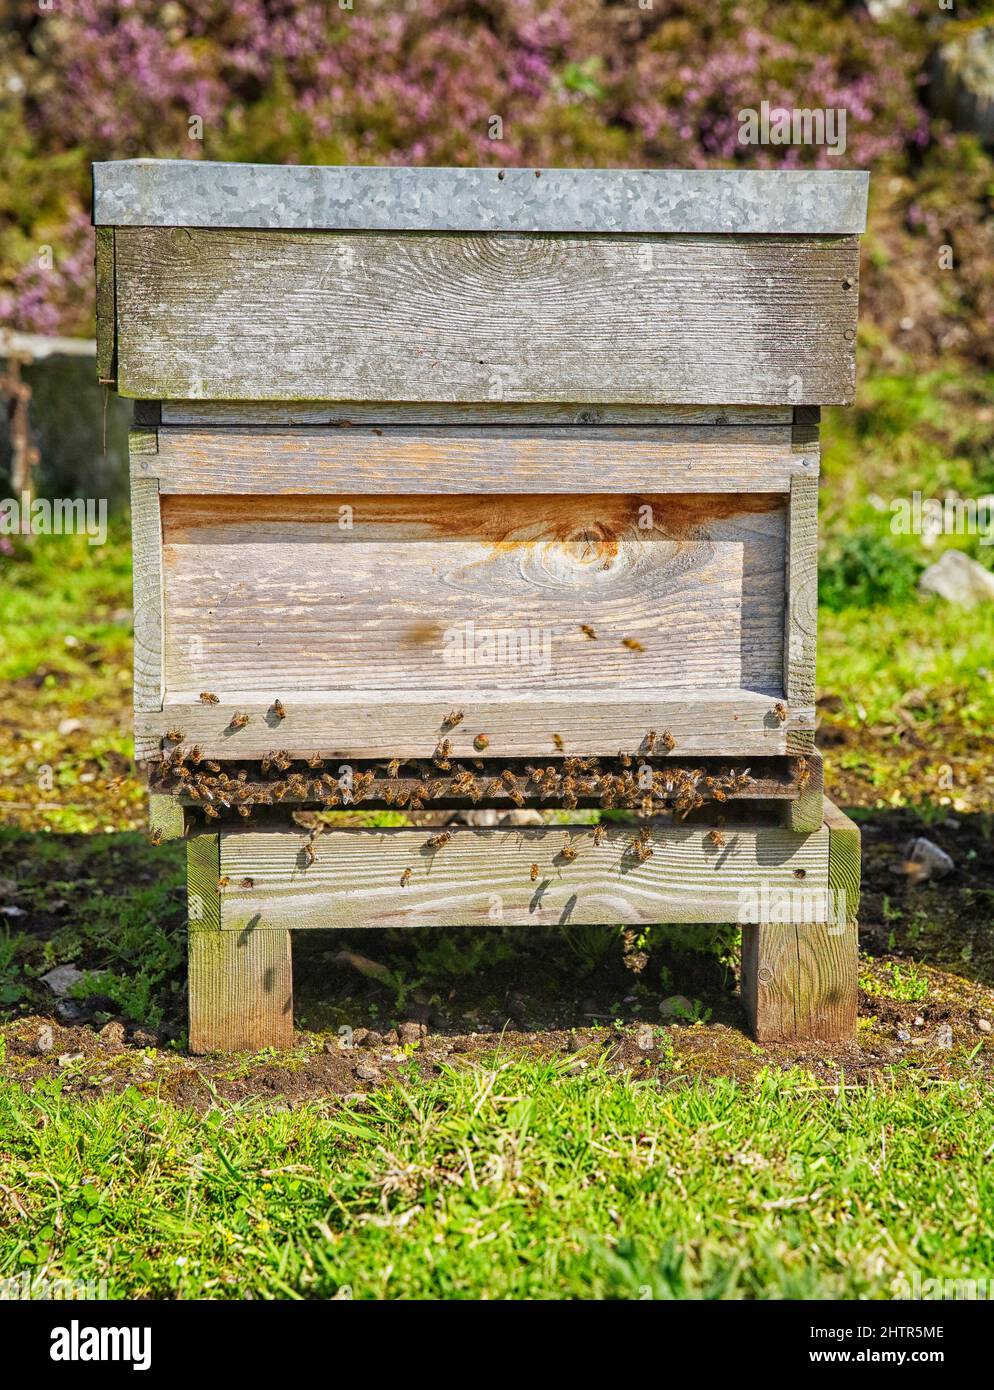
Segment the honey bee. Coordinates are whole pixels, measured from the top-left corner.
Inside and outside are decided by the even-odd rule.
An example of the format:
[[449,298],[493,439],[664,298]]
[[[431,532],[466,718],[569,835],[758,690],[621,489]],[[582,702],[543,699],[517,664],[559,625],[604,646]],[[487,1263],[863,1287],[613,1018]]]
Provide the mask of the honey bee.
[[565,833],[563,845],[560,851],[560,858],[567,862],[572,862],[576,857],[577,852],[571,843],[571,837],[569,833]]
[[273,701],[272,709],[278,720],[283,720],[286,716],[286,710],[281,701],[278,698]]
[[244,727],[250,720],[250,715],[239,712],[235,712],[232,716],[228,728],[232,730],[236,730]]
[[309,768],[316,770],[322,769],[324,766],[324,761],[316,752],[307,758],[306,763]]
[[807,784],[811,777],[811,768],[806,758],[801,757],[798,762],[798,783],[799,789],[803,789]]
[[773,705],[772,712],[776,719],[781,723],[785,722],[788,717],[788,711],[784,703],[778,701]]
[[219,703],[219,697],[215,694],[208,691],[200,692],[199,698],[202,703],[208,705],[213,705]]
[[217,879],[217,886],[218,890],[222,890],[230,885],[231,881],[230,876],[224,875]]
[[473,740],[473,747],[478,751],[482,751],[488,747],[490,741],[487,735],[483,733],[478,733]]
[[725,837],[718,829],[711,829],[705,838],[712,845],[718,848],[723,847],[726,843]]
[[450,842],[452,838],[451,832],[443,831],[438,834],[430,837],[426,842],[427,846],[436,852]]
[[412,872],[410,867],[407,867],[402,873],[400,881],[400,886],[404,887],[408,886],[411,880]]
[[665,751],[670,752],[676,745],[676,741],[670,731],[666,729],[660,737],[660,741]]
[[597,640],[597,635],[593,627],[588,624],[581,624],[580,629],[584,636],[590,640]]
[[171,730],[166,733],[165,737],[166,741],[177,743],[183,742],[184,734],[181,730]]
[[387,775],[392,778],[396,777],[400,768],[401,760],[398,758],[394,758],[389,763],[387,767]]
[[640,652],[645,652],[645,647],[638,639],[627,637],[622,640],[622,645],[631,651]]
[[655,748],[657,736],[655,730],[649,730],[645,737],[644,744],[646,753],[651,755]]
[[240,816],[246,819],[250,818],[251,814],[251,806],[248,804],[238,804],[237,809]]
[[205,800],[203,803],[203,808],[209,819],[220,819],[219,812],[209,803],[211,802]]
[[153,846],[158,846],[162,843],[163,835],[161,828],[157,827],[150,832],[148,837],[150,842]]
[[530,878],[531,882],[537,881],[539,874],[539,867],[537,863],[532,863],[530,871]]
[[432,760],[439,769],[443,771],[448,771],[451,766],[449,759],[451,751],[451,744],[449,739],[442,739],[439,742],[433,755]]
[[308,842],[303,847],[303,852],[308,866],[312,865],[316,859],[316,852],[312,843]]
[[254,885],[254,879],[250,877],[246,876],[240,882],[239,886],[244,889],[251,889]]
[[442,728],[453,728],[463,721],[464,713],[460,710],[458,711],[452,711],[447,714],[442,723]]
[[629,849],[633,856],[642,864],[654,855],[650,842],[651,832],[648,826],[643,826],[638,835],[630,842]]
[[602,823],[598,823],[594,828],[593,837],[593,843],[595,847],[599,847],[604,841],[606,832],[605,827]]
[[202,750],[199,745],[194,745],[189,751],[188,756],[190,762],[196,766],[200,764],[203,758]]
[[558,751],[564,751],[564,742],[560,734],[554,733],[552,736],[553,743]]

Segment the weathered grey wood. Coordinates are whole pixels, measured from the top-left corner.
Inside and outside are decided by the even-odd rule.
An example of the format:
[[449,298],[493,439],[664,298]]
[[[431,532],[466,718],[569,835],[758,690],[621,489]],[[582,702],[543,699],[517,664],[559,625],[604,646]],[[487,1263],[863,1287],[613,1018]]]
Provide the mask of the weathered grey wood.
[[551,169],[243,164],[145,158],[93,164],[95,223],[137,226],[380,229],[387,231],[481,231],[799,233],[861,232],[865,226],[868,174],[863,171],[718,169],[712,170]]
[[791,766],[796,768],[801,763],[804,767],[804,783],[785,804],[785,826],[796,833],[806,833],[820,828],[824,819],[824,794],[823,765],[820,753],[812,749],[802,758],[791,762]]
[[292,962],[289,932],[278,930],[259,930],[248,924],[242,932],[192,930],[189,936],[189,1049],[194,1054],[290,1048],[293,1041]]
[[742,955],[742,1000],[753,1032],[760,1042],[814,1040],[833,1042],[849,1040],[855,1031],[858,997],[858,936],[855,918],[858,910],[860,847],[858,827],[827,799],[824,805],[825,823],[821,834],[829,837],[827,921],[786,925],[783,913],[778,911],[777,920],[743,926]]
[[297,494],[376,493],[472,494],[682,492],[789,492],[794,475],[817,471],[817,456],[794,451],[792,427],[588,427],[367,427],[359,429],[266,426],[253,429],[167,427],[159,430],[157,458],[139,460],[140,473],[157,475],[161,493]]
[[114,385],[116,372],[116,314],[115,293],[114,228],[97,228],[95,235],[95,279],[96,341],[97,345],[96,366],[98,383]]
[[783,686],[788,707],[799,705],[806,707],[814,704],[816,677],[818,586],[817,569],[818,473],[807,475],[795,475],[791,480],[785,572],[786,591]]
[[152,837],[158,842],[182,838],[186,829],[186,819],[182,800],[171,795],[151,793],[149,797],[149,827]]
[[717,427],[744,425],[790,425],[797,412],[789,406],[586,404],[550,402],[523,403],[513,402],[329,402],[325,403],[253,401],[240,402],[180,400],[161,403],[161,424],[212,428],[218,426],[333,426],[340,428],[393,425],[407,427],[502,425],[615,426],[707,425]]
[[839,900],[845,904],[845,915],[848,922],[853,923],[857,922],[860,896],[861,856],[861,838],[858,826],[837,807],[833,803],[825,801],[825,820],[830,832],[830,887]]
[[[565,692],[468,691],[455,685],[430,696],[415,689],[309,693],[303,704],[276,690],[261,700],[258,694],[223,692],[218,706],[202,706],[193,692],[171,697],[161,713],[137,712],[135,718],[135,757],[141,761],[160,757],[162,739],[170,729],[182,732],[186,743],[199,745],[208,758],[259,758],[274,748],[286,749],[292,757],[355,758],[430,757],[442,735],[441,723],[449,709],[463,709],[466,718],[451,740],[456,757],[472,758],[472,739],[478,731],[487,733],[494,757],[530,757],[557,752],[553,734],[560,733],[566,753],[613,756],[621,749],[636,748],[648,730],[672,732],[678,755],[769,756],[787,753],[787,734],[802,727],[812,741],[815,710],[794,710],[785,725],[770,715],[772,696],[744,690],[655,691],[644,688],[620,699],[610,691],[578,688]],[[248,725],[230,733],[227,728],[236,711],[250,714]],[[287,716],[276,723],[270,710],[275,697],[284,699]]]
[[221,929],[219,835],[203,834],[190,837],[187,854],[188,876],[189,1045],[192,1053],[290,1047],[293,1039],[291,946],[288,932],[259,930],[249,922],[238,936]]
[[765,924],[743,926],[742,969],[742,1000],[751,1029],[759,1042],[845,1041],[854,1036],[858,986],[857,932],[853,924],[838,929],[827,923]]
[[280,400],[544,401],[605,403],[766,404],[849,402],[854,392],[857,244],[854,237],[519,236],[306,232],[141,227],[117,229],[118,390],[124,395],[171,399]]
[[[776,888],[796,887],[799,869],[810,893],[824,892],[828,882],[828,830],[801,837],[772,826],[730,826],[723,845],[712,844],[704,827],[668,826],[652,834],[653,857],[640,864],[628,850],[636,828],[610,825],[600,846],[594,844],[592,827],[515,829],[451,828],[452,840],[436,852],[425,843],[434,830],[331,830],[316,839],[314,863],[307,863],[308,832],[296,828],[259,832],[235,830],[221,833],[221,870],[232,882],[221,891],[221,931],[236,933],[250,925],[268,929],[398,927],[453,925],[544,925],[594,923],[712,922],[740,920],[744,895],[757,894],[764,883]],[[568,829],[577,858],[567,864],[560,853]],[[531,864],[539,865],[539,879],[531,881]],[[412,870],[409,885],[400,886],[406,869]],[[251,877],[252,887],[239,886]]]
[[[404,700],[410,690],[480,692],[502,686],[506,694],[580,687],[627,691],[725,688],[779,691],[783,670],[785,506],[775,494],[424,496],[414,506],[405,496],[163,496],[163,576],[167,603],[165,650],[166,687],[170,700],[208,688],[228,702],[235,692],[278,695],[287,705],[320,690],[378,689]],[[490,633],[517,634],[503,653],[486,639]]]
[[134,665],[134,706],[136,713],[161,710],[163,702],[163,639],[162,616],[163,608],[161,530],[158,484],[155,478],[143,478],[135,474],[135,461],[148,446],[148,436],[143,431],[132,431],[129,437],[132,462],[131,495],[131,516],[133,551]]

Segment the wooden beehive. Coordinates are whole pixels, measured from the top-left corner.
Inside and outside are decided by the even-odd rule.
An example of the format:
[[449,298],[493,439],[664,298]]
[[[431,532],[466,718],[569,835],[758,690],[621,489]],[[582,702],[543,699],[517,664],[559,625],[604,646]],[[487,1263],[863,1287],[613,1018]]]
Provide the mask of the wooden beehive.
[[[276,748],[296,765],[432,759],[447,738],[447,760],[514,759],[515,777],[534,759],[660,757],[730,784],[732,795],[778,811],[764,822],[792,832],[822,833],[821,767],[814,748],[818,406],[851,401],[865,174],[831,173],[294,168],[141,160],[95,166],[100,376],[137,401],[132,463],[135,558],[135,747],[162,794],[158,820],[180,829],[203,816],[180,777],[162,777],[178,745],[258,785],[262,761]],[[289,785],[279,803],[343,804],[307,778]],[[312,900],[316,923],[342,924],[324,895]],[[583,913],[620,912],[589,888]],[[701,877],[687,860],[688,893]]]

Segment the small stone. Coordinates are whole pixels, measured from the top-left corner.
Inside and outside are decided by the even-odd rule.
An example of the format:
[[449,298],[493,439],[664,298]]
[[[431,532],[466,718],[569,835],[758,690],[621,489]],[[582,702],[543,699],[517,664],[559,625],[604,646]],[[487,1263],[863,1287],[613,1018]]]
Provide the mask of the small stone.
[[0,911],[0,916],[13,920],[22,918],[28,915],[27,910],[15,905],[5,905]]
[[83,1060],[83,1053],[79,1052],[77,1053],[67,1053],[61,1054],[58,1058],[58,1065],[64,1068],[76,1062]]
[[919,580],[919,591],[929,595],[937,595],[952,603],[968,608],[974,607],[978,602],[994,600],[994,573],[960,550],[951,549],[944,552],[938,561],[923,572]]
[[655,1045],[655,1037],[653,1029],[650,1025],[640,1025],[637,1030],[636,1035],[636,1043],[640,1050],[649,1051],[653,1049]]
[[379,1068],[371,1062],[367,1061],[361,1061],[356,1065],[355,1073],[358,1079],[371,1082],[375,1082],[381,1080],[381,1074]]
[[519,1021],[523,1019],[527,1012],[527,1003],[523,995],[517,992],[513,992],[508,995],[506,1006],[509,1017],[515,1021]]
[[58,1020],[67,1025],[75,1025],[83,1023],[89,1019],[92,1011],[88,1003],[60,997],[55,1006],[55,1013]]
[[906,1028],[900,1027],[897,1030],[897,1038],[899,1041],[907,1043],[911,1041],[911,1034]]
[[393,1028],[386,1031],[382,1037],[382,1045],[387,1046],[393,1046],[399,1044],[400,1039],[398,1034],[397,1029]]
[[124,1046],[125,1036],[125,1030],[123,1024],[113,1019],[98,1031],[98,1037],[102,1046],[107,1049],[116,1050]]
[[[363,1035],[358,1045],[367,1049],[379,1048],[384,1045],[384,1039],[382,1035],[374,1030],[363,1030]],[[358,1029],[354,1036],[355,1038],[358,1034]]]
[[989,1033],[992,1031],[992,1025],[990,1021],[984,1018],[980,1018],[977,1022],[977,1027],[980,1032]]
[[34,1049],[37,1053],[44,1055],[52,1051],[54,1047],[54,1039],[51,1027],[44,1025],[39,1030],[35,1040]]
[[673,995],[662,1001],[659,1006],[659,1013],[664,1018],[689,1018],[693,1012],[693,1005],[687,997],[682,995]]
[[58,726],[58,735],[65,737],[79,731],[83,728],[83,723],[79,719],[73,718],[66,718],[61,721]]
[[951,1026],[947,1023],[941,1023],[936,1031],[935,1040],[936,1046],[943,1050],[951,1050],[953,1046],[953,1032]]
[[47,986],[54,995],[61,997],[68,995],[72,987],[84,978],[84,974],[73,965],[62,965],[54,968],[41,977],[41,981]]
[[925,1021],[923,1015],[919,1015],[914,1018],[913,1023],[913,1027],[920,1027],[924,1026]]
[[418,1043],[427,1036],[427,1027],[421,1023],[410,1021],[400,1024],[397,1030],[400,1046],[407,1046]]
[[913,872],[909,870],[909,876],[918,882],[945,877],[956,867],[950,855],[932,841],[924,837],[917,837],[908,843],[904,852],[905,863],[913,868]]

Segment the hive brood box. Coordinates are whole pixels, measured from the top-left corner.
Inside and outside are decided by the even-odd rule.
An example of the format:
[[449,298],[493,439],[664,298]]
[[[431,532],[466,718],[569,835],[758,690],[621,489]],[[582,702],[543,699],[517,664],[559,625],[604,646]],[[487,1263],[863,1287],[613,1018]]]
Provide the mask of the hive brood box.
[[276,747],[295,760],[430,759],[445,735],[454,759],[472,759],[478,735],[496,758],[612,757],[665,733],[672,759],[726,760],[731,768],[780,759],[754,796],[786,799],[793,830],[819,831],[822,799],[814,741],[818,406],[852,400],[863,173],[285,168],[142,160],[95,166],[100,375],[140,403],[132,453],[136,631],[135,756],[153,766],[180,740],[222,764],[259,760]]

